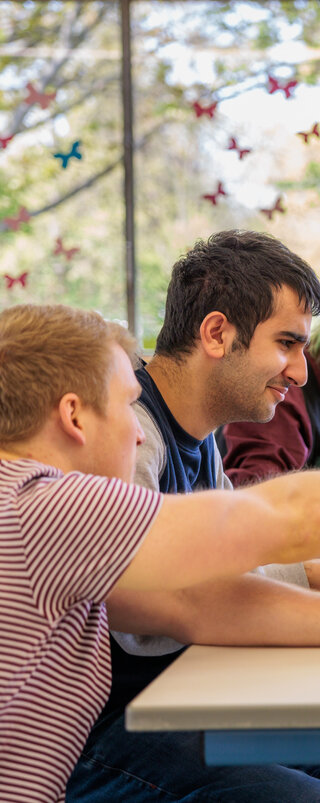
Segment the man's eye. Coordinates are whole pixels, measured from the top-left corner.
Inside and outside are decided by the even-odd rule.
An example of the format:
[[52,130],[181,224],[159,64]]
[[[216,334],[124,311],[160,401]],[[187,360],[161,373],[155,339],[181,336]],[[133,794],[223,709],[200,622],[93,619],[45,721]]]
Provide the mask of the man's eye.
[[284,339],[282,340],[280,340],[280,342],[285,348],[289,348],[294,345],[294,342],[296,341],[292,341]]

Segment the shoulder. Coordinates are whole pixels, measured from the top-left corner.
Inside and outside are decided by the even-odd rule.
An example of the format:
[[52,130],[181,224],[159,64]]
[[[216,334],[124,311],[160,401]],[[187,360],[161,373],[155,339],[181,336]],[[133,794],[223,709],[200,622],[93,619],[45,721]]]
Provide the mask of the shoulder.
[[164,470],[166,463],[166,447],[163,436],[159,427],[152,414],[144,402],[138,401],[134,406],[135,412],[145,434],[145,440],[143,444],[138,447],[136,465],[135,482],[158,490],[159,484],[159,480]]
[[228,477],[224,472],[222,458],[218,447],[216,442],[215,435],[212,433],[214,448],[215,473],[216,477],[216,489],[232,490],[233,488],[231,481]]

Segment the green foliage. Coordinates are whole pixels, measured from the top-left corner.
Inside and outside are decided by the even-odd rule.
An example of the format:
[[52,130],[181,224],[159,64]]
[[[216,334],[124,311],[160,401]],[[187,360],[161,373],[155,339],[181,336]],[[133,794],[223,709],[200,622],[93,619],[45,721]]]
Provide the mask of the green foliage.
[[278,41],[278,36],[276,31],[272,25],[269,21],[263,20],[265,21],[260,22],[258,28],[258,33],[255,42],[255,47],[262,50],[266,49],[274,44]]
[[304,176],[301,180],[293,181],[281,181],[277,182],[277,185],[280,190],[294,190],[305,191],[309,189],[316,189],[320,196],[320,162],[311,161],[307,165]]
[[161,261],[158,255],[152,252],[143,255],[139,268],[139,278],[140,290],[139,294],[140,310],[141,317],[144,322],[144,339],[147,338],[152,341],[157,335],[163,322],[164,312],[164,300],[167,288],[168,282],[167,278],[163,275]]
[[305,175],[307,187],[308,186],[320,187],[320,162],[311,161],[307,166]]

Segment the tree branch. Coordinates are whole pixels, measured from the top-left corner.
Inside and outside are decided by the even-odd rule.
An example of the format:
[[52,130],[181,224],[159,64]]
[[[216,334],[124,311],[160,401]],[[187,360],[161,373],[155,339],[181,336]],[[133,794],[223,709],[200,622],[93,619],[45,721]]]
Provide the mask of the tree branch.
[[[40,86],[42,93],[48,85],[53,84],[56,77],[70,57],[69,51],[77,49],[79,46],[98,24],[106,13],[106,8],[103,4],[92,23],[82,30],[80,34],[76,37],[73,33],[74,26],[83,9],[80,3],[75,6],[73,14],[68,18],[60,29],[60,36],[63,41],[63,45],[67,48],[66,53],[61,59],[52,61],[46,74],[41,82]],[[34,104],[26,104],[23,100],[13,117],[10,133],[15,135],[21,131],[23,120]]]
[[114,170],[118,165],[122,163],[123,159],[122,154],[120,157],[97,173],[92,176],[84,182],[77,185],[64,195],[45,206],[34,212],[28,214],[32,217],[36,217],[55,208],[76,195],[92,186],[102,178]]
[[30,126],[23,123],[19,132],[17,132],[16,136],[27,131],[29,132],[34,130],[55,120],[60,114],[66,114],[71,110],[82,104],[85,100],[93,95],[104,93],[106,87],[114,82],[119,78],[119,74],[115,74],[103,82],[99,81],[96,85],[91,86],[87,91],[73,101],[66,105],[57,109],[53,114],[48,116],[44,120],[40,120]]
[[[28,210],[30,217],[33,218],[52,210],[81,192],[93,186],[98,181],[110,173],[123,162],[123,154],[110,164],[104,167],[102,170],[90,177],[85,181],[75,186],[69,191],[45,206],[37,210],[33,211]],[[141,138],[135,147],[135,151],[142,150],[143,148],[150,139],[166,125],[166,121],[163,121],[155,126]],[[0,224],[0,233],[9,229],[9,227],[2,221]]]

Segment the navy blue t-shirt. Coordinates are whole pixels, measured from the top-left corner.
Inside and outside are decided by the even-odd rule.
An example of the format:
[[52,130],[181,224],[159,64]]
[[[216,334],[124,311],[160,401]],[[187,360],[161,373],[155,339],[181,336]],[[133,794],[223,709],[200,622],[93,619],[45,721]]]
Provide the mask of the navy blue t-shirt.
[[189,492],[202,489],[215,488],[216,484],[213,435],[211,434],[203,440],[199,440],[190,435],[179,425],[166,404],[156,385],[144,367],[136,370],[136,376],[142,388],[139,401],[152,415],[162,435],[166,448],[166,465],[159,479],[160,491],[164,493],[174,493]]

